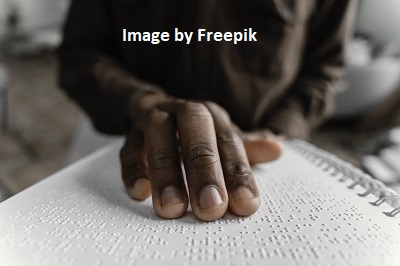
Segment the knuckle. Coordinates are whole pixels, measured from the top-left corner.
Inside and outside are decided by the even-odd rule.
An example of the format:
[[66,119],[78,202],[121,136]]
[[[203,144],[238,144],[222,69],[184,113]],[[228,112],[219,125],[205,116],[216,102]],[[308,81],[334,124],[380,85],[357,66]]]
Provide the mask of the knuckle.
[[172,166],[176,166],[179,162],[177,155],[173,152],[166,149],[157,149],[152,152],[149,157],[149,168],[154,169],[158,169],[167,168]]
[[204,104],[196,102],[186,102],[181,105],[180,110],[183,114],[197,115],[206,116],[211,116],[210,112]]
[[202,103],[209,109],[216,110],[220,108],[220,106],[214,102],[210,101],[203,101]]
[[217,163],[219,160],[218,154],[216,150],[212,145],[204,143],[197,145],[189,150],[188,155],[187,162],[187,166],[190,168],[195,168],[212,165]]
[[145,122],[146,126],[157,125],[162,123],[170,119],[170,115],[166,112],[155,109],[154,109],[147,113],[147,114],[145,118]]
[[231,164],[230,172],[234,175],[241,175],[239,176],[250,175],[248,174],[252,175],[252,171],[250,169],[245,163],[241,162],[235,162]]
[[238,134],[232,131],[225,131],[217,133],[217,141],[218,145],[236,145],[240,143],[241,142],[241,138],[238,135]]
[[231,180],[241,178],[241,179],[251,177],[253,176],[251,169],[245,163],[241,162],[233,162],[229,164],[228,164],[226,168],[225,177],[226,179]]
[[206,101],[202,103],[209,109],[212,114],[215,114],[219,116],[220,117],[225,121],[230,121],[230,116],[226,110],[216,103],[211,101]]
[[231,121],[230,115],[228,113],[225,109],[221,108],[220,107],[219,111],[218,111],[221,117],[221,120],[227,122],[225,123],[230,123]]
[[221,106],[214,102],[210,101],[204,101],[203,103],[211,112],[222,113],[226,112]]

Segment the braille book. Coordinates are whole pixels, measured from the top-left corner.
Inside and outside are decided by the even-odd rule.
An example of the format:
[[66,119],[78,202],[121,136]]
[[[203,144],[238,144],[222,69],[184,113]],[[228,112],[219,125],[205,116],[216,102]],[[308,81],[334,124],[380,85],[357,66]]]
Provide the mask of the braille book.
[[25,265],[233,265],[400,265],[400,219],[399,196],[351,165],[330,154],[302,141],[290,140],[285,143],[283,156],[275,162],[257,165],[253,169],[262,197],[262,203],[257,213],[248,217],[238,217],[228,213],[222,218],[213,222],[200,222],[190,211],[180,219],[166,220],[159,218],[152,208],[151,199],[140,203],[134,201],[127,195],[120,177],[120,167],[118,153],[122,143],[118,142],[99,151],[0,204],[0,266]]

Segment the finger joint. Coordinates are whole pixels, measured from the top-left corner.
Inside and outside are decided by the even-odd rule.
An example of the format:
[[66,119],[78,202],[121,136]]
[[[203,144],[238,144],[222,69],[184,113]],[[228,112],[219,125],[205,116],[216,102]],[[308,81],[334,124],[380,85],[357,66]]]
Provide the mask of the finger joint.
[[212,145],[206,144],[200,144],[202,145],[198,145],[194,148],[190,149],[188,153],[188,157],[186,161],[189,168],[195,168],[216,164],[218,161],[218,154],[216,150]]
[[180,110],[181,113],[187,115],[191,115],[202,116],[211,117],[211,114],[205,105],[201,103],[193,102],[186,102],[181,105]]
[[241,142],[241,138],[235,132],[231,131],[225,131],[217,133],[217,141],[218,145],[236,145],[240,143]]
[[242,162],[231,162],[233,163],[229,163],[226,168],[225,177],[228,179],[236,179],[239,177],[250,177],[252,176],[252,172],[248,165],[246,163]]
[[171,151],[164,149],[158,149],[149,154],[149,168],[154,169],[160,169],[167,168],[175,166],[179,164],[179,160],[177,154]]
[[158,126],[162,124],[171,119],[170,115],[166,112],[155,109],[147,113],[144,120],[147,127],[150,126]]

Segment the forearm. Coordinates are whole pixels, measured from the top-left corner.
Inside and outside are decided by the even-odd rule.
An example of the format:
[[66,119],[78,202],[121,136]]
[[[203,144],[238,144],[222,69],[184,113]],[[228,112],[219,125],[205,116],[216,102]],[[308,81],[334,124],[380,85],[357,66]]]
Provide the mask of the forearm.
[[291,92],[277,109],[269,115],[264,125],[267,128],[278,134],[282,134],[290,137],[304,139],[309,138],[311,131],[322,123],[332,112],[334,108],[334,97],[336,89],[339,86],[338,81],[333,81],[324,83],[320,80],[315,79],[314,84],[312,79],[306,79],[302,82],[298,81],[296,85],[296,92]]
[[[124,134],[130,129],[129,106],[131,100],[141,94],[160,90],[158,87],[142,81],[126,70],[122,62],[118,61],[118,48],[113,37],[112,21],[107,9],[107,1],[97,0],[74,0],[72,2],[68,18],[64,28],[64,40],[57,52],[60,66],[60,85],[67,93],[74,100],[88,113],[97,129],[105,133],[116,134]],[[88,18],[87,14],[92,14]]]
[[60,71],[60,85],[72,99],[74,99],[91,118],[96,129],[102,132],[110,134],[123,134],[127,132],[131,125],[129,117],[129,110],[130,102],[135,98],[143,94],[162,90],[157,87],[139,80],[122,68],[112,59],[107,55],[98,51],[76,51],[68,49],[63,50],[62,46],[59,51]]
[[351,37],[353,21],[357,1],[353,0],[341,1],[326,0],[321,2],[318,9],[310,21],[309,26],[309,35],[301,70],[296,80],[292,85],[283,101],[276,110],[276,111],[268,115],[264,125],[277,133],[284,133],[291,137],[306,138],[309,136],[311,130],[320,124],[333,110],[334,96],[340,85],[339,81],[343,77],[344,69],[344,61],[346,44]]

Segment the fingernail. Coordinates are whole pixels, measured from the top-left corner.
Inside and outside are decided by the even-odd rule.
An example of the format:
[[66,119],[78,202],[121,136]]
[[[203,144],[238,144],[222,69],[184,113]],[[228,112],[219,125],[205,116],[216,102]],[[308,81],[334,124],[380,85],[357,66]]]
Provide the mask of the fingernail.
[[141,178],[139,179],[135,182],[134,188],[135,192],[139,192],[145,188],[149,185],[149,181],[147,179]]
[[140,178],[135,182],[133,187],[129,188],[128,189],[129,194],[133,197],[137,199],[142,200],[146,198],[149,195],[150,191],[150,184],[148,180],[144,178]]
[[200,209],[205,210],[221,205],[223,202],[222,198],[218,190],[215,186],[210,185],[206,187],[201,190],[200,195],[199,205]]
[[181,193],[180,192],[176,187],[172,186],[168,186],[162,191],[161,196],[161,202],[162,206],[166,206],[166,205],[179,203],[183,202],[183,198]]
[[233,195],[233,201],[235,202],[239,201],[252,199],[256,197],[254,195],[247,187],[243,186],[240,186],[242,187],[237,188]]

